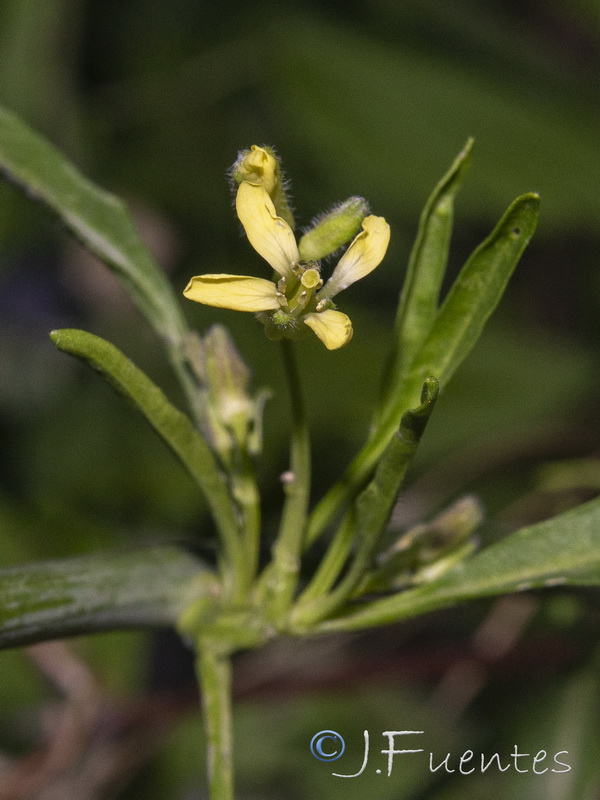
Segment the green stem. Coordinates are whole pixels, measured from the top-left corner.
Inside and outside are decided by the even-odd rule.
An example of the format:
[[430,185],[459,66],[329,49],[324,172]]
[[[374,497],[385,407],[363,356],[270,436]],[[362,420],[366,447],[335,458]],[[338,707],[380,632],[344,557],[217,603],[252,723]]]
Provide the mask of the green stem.
[[357,498],[352,514],[347,514],[323,563],[326,567],[316,573],[320,586],[326,586],[325,581],[333,577],[333,569],[340,565],[352,542],[352,532],[356,539],[356,551],[345,575],[329,595],[317,598],[314,592],[314,584],[310,586],[302,599],[306,602],[306,595],[309,601],[305,608],[297,607],[293,618],[296,624],[310,624],[331,614],[350,597],[360,583],[370,565],[372,557],[389,519],[401,485],[435,405],[439,387],[436,379],[431,377],[424,382],[419,406],[406,412],[402,417],[399,429],[389,442],[379,460],[372,480]]
[[373,473],[378,461],[398,426],[403,411],[410,408],[423,382],[424,377],[419,374],[408,376],[399,392],[395,404],[388,412],[373,435],[354,458],[340,481],[334,484],[314,508],[309,521],[305,542],[305,546],[310,545],[338,515],[354,501]]
[[325,595],[327,594],[338,578],[348,558],[353,543],[355,528],[355,513],[351,510],[343,519],[336,534],[310,583],[298,599],[297,605],[299,610],[307,604],[320,603]]
[[310,439],[299,374],[293,346],[289,340],[283,339],[282,344],[283,359],[290,397],[292,420],[289,481],[285,485],[286,495],[279,534],[274,546],[273,560],[268,577],[269,590],[274,618],[280,620],[289,608],[296,588],[305,533],[310,491]]
[[245,590],[248,590],[257,573],[260,541],[261,521],[260,494],[258,489],[255,470],[250,457],[247,453],[242,453],[240,466],[232,472],[232,486],[233,494],[242,514],[242,525],[245,559],[245,568],[244,572],[245,584]]
[[197,677],[201,695],[207,741],[207,764],[210,795],[211,800],[234,800],[232,714],[231,683],[231,668],[229,656],[216,652],[210,646],[205,646],[201,644],[197,659]]
[[188,358],[185,349],[185,339],[183,333],[175,340],[171,340],[163,338],[164,343],[170,363],[184,395],[191,415],[198,428],[200,427],[204,417],[203,405],[200,392],[198,381],[194,378],[188,362]]

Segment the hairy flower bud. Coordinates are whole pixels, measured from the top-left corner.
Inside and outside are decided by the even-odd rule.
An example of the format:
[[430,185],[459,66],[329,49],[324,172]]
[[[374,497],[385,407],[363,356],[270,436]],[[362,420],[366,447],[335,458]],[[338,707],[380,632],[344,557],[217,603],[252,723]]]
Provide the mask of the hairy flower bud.
[[293,230],[294,220],[290,207],[286,187],[280,161],[273,148],[252,145],[250,149],[240,151],[236,160],[231,169],[231,175],[235,184],[239,185],[244,182],[263,186],[274,204],[277,214],[287,222]]
[[313,227],[303,235],[299,243],[299,251],[302,261],[319,260],[333,253],[352,239],[360,229],[362,221],[369,212],[369,207],[367,201],[360,197],[351,197],[313,221]]
[[279,180],[279,166],[278,161],[272,148],[265,148],[254,145],[250,148],[239,152],[236,160],[231,169],[232,176],[236,184],[240,184],[244,181],[263,186],[271,197]]
[[195,338],[193,350],[188,347],[188,355],[193,355],[193,366],[202,384],[204,396],[205,432],[214,449],[218,452],[225,463],[229,463],[234,449],[254,452],[256,448],[255,433],[260,427],[260,417],[266,397],[261,394],[255,399],[248,394],[250,372],[236,348],[228,330],[220,325],[213,325],[202,338]]

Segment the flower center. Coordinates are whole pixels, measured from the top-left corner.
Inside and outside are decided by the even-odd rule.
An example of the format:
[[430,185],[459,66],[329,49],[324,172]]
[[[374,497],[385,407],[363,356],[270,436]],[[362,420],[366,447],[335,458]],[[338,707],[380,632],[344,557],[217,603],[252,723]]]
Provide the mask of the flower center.
[[306,310],[308,305],[312,299],[314,292],[322,286],[323,282],[320,275],[320,262],[310,261],[308,262],[299,262],[292,265],[292,270],[299,279],[293,288],[285,287],[284,291],[289,311],[296,319]]

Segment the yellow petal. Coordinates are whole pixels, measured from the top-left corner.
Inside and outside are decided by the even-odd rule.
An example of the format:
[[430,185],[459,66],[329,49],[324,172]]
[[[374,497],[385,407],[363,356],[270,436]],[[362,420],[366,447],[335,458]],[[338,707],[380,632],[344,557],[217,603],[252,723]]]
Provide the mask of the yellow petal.
[[385,256],[390,237],[390,228],[384,218],[371,215],[364,219],[362,225],[363,231],[356,236],[339,262],[330,278],[318,295],[318,299],[331,298],[355,282],[366,276],[378,266]]
[[338,349],[348,343],[352,337],[353,333],[352,324],[350,319],[347,315],[335,310],[330,309],[319,313],[312,313],[306,314],[303,318],[305,324],[309,326],[317,336],[325,345],[327,349],[332,350]]
[[236,199],[236,209],[249,241],[254,248],[270,265],[278,273],[292,282],[296,280],[290,265],[299,260],[298,249],[293,232],[285,220],[277,216],[274,205],[263,186],[244,182],[238,188]]
[[183,293],[185,297],[196,302],[211,306],[241,311],[254,312],[280,309],[280,305],[275,284],[270,281],[254,277],[223,274],[209,274],[194,277],[190,280]]

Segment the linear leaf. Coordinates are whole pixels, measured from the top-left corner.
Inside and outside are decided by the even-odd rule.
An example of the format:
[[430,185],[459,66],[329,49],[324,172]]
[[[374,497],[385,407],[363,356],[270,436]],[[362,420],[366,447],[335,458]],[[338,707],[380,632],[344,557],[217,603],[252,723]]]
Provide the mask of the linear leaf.
[[420,386],[426,374],[435,374],[441,386],[445,385],[468,354],[478,339],[486,322],[498,304],[513,272],[536,229],[539,213],[539,196],[532,193],[517,198],[507,210],[491,234],[470,256],[451,288],[437,315],[429,336],[415,359],[408,382]]
[[389,442],[377,465],[373,478],[356,500],[356,534],[359,543],[369,542],[369,546],[359,544],[359,550],[366,546],[369,558],[372,550],[388,522],[399,491],[409,466],[416,452],[428,421],[434,409],[438,394],[438,382],[434,377],[428,377],[423,384],[420,406],[406,412],[402,417],[399,429]]
[[51,209],[83,245],[108,265],[119,277],[134,301],[160,336],[171,344],[183,338],[186,328],[181,310],[166,276],[153,260],[139,236],[124,202],[96,186],[80,174],[76,169],[55,147],[33,131],[16,116],[0,107],[0,170],[9,180],[22,188],[26,194]]
[[137,550],[104,553],[61,560],[25,564],[0,570],[0,648],[12,647],[55,638],[116,629],[174,625],[185,608],[203,595],[209,595],[215,587],[212,572],[196,556],[182,548],[169,545],[159,545]]
[[373,602],[354,613],[323,623],[320,630],[351,630],[395,622],[468,600],[542,587],[565,585],[583,586],[600,584],[600,497],[555,518],[521,529],[497,543],[490,546],[440,579],[413,590],[400,593],[386,599]]
[[409,365],[429,333],[437,312],[440,292],[448,258],[453,221],[454,200],[469,164],[473,142],[470,138],[446,174],[436,186],[427,201],[420,218],[418,231],[408,264],[407,272],[400,296],[396,325],[396,339],[387,374],[384,400],[389,401],[397,388],[404,368]]
[[113,387],[136,407],[179,458],[203,492],[232,559],[240,558],[238,532],[229,492],[212,452],[189,418],[173,406],[157,386],[113,345],[99,337],[81,330],[64,329],[51,332],[51,339],[59,349],[85,361],[108,380]]

